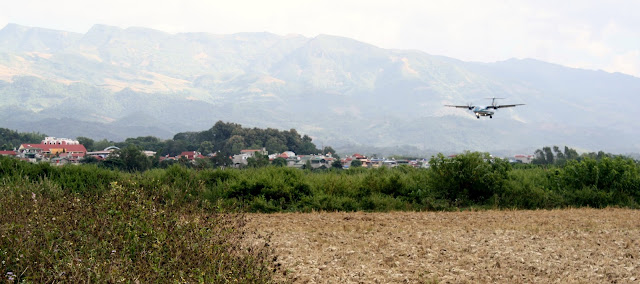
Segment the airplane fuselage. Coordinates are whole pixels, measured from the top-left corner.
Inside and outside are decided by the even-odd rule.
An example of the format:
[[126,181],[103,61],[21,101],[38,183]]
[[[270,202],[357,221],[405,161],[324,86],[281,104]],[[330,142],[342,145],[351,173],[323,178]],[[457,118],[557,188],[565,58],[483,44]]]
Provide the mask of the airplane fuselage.
[[488,109],[490,108],[483,107],[485,108],[481,107],[476,106],[476,107],[472,109],[472,110],[478,119],[481,116],[489,116],[491,119],[495,112],[495,111]]

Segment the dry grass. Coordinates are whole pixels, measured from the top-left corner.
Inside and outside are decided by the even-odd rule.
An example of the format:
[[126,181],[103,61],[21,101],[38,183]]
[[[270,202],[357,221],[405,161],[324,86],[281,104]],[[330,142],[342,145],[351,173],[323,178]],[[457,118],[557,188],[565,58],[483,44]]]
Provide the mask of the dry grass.
[[298,283],[479,283],[546,283],[551,282],[568,283],[603,283],[608,282],[627,283],[640,281],[640,211],[621,209],[567,209],[569,210],[515,211],[356,213],[321,213],[255,214],[249,216],[249,230],[256,229],[259,233],[271,235],[271,244],[279,258],[275,264],[281,268],[280,277]]

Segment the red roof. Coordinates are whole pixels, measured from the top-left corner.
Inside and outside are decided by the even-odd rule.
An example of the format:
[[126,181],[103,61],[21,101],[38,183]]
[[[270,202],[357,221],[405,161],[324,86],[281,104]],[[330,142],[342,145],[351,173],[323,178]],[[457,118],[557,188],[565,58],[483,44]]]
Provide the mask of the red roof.
[[65,145],[59,144],[61,145],[41,144],[22,144],[20,148],[24,148],[28,149],[33,148],[41,149],[46,152],[50,152],[52,148],[53,149],[64,149],[66,153],[67,152],[79,152],[86,153],[87,151],[83,144],[69,145]]
[[283,153],[277,156],[278,157],[286,159],[289,157],[286,153]]
[[8,155],[15,156],[16,154],[16,152],[11,150],[7,151],[3,151],[5,150],[1,151],[0,150],[0,155]]
[[207,158],[206,157],[196,151],[186,151],[188,152],[183,152],[177,157],[184,157],[190,160],[198,158],[201,159]]
[[242,150],[239,152],[244,153],[255,152],[259,152],[263,150],[257,149],[245,149],[243,150]]

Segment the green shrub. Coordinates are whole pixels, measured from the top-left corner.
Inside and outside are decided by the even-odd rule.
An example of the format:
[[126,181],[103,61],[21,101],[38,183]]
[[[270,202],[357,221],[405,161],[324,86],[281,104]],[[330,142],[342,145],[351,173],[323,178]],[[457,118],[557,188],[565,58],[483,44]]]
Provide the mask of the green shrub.
[[438,193],[440,198],[445,198],[457,204],[461,205],[482,204],[496,194],[500,194],[502,189],[508,178],[508,172],[512,169],[506,160],[490,158],[489,153],[467,152],[451,158],[439,154],[430,160],[430,185]]
[[268,265],[270,251],[264,246],[253,246],[249,251],[243,246],[244,219],[241,215],[227,214],[218,214],[196,202],[186,203],[176,206],[161,202],[159,194],[142,189],[133,183],[112,182],[106,192],[100,196],[64,190],[46,177],[38,182],[25,182],[18,186],[0,185],[0,207],[4,211],[0,215],[0,276],[15,275],[15,283],[140,282],[144,283],[167,282],[193,282],[216,283],[223,282],[262,283],[270,281],[272,273]]

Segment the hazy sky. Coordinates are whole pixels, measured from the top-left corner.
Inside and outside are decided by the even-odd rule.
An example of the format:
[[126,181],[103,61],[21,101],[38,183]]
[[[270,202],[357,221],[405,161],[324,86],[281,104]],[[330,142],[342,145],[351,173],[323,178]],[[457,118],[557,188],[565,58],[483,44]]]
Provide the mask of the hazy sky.
[[294,33],[311,37],[321,34],[345,36],[386,48],[420,50],[431,54],[447,56],[467,61],[493,62],[513,58],[533,58],[572,67],[620,72],[640,77],[640,1],[632,0],[596,0],[513,1],[489,0],[479,1],[327,0],[318,1],[302,0],[274,0],[254,1],[232,0],[217,1],[191,0],[119,0],[103,1],[81,0],[36,1],[31,0],[3,0],[0,4],[0,28],[9,23],[85,33],[94,24],[105,24],[126,28],[132,26],[147,27],[169,32],[208,32],[222,34],[265,31],[283,35]]

